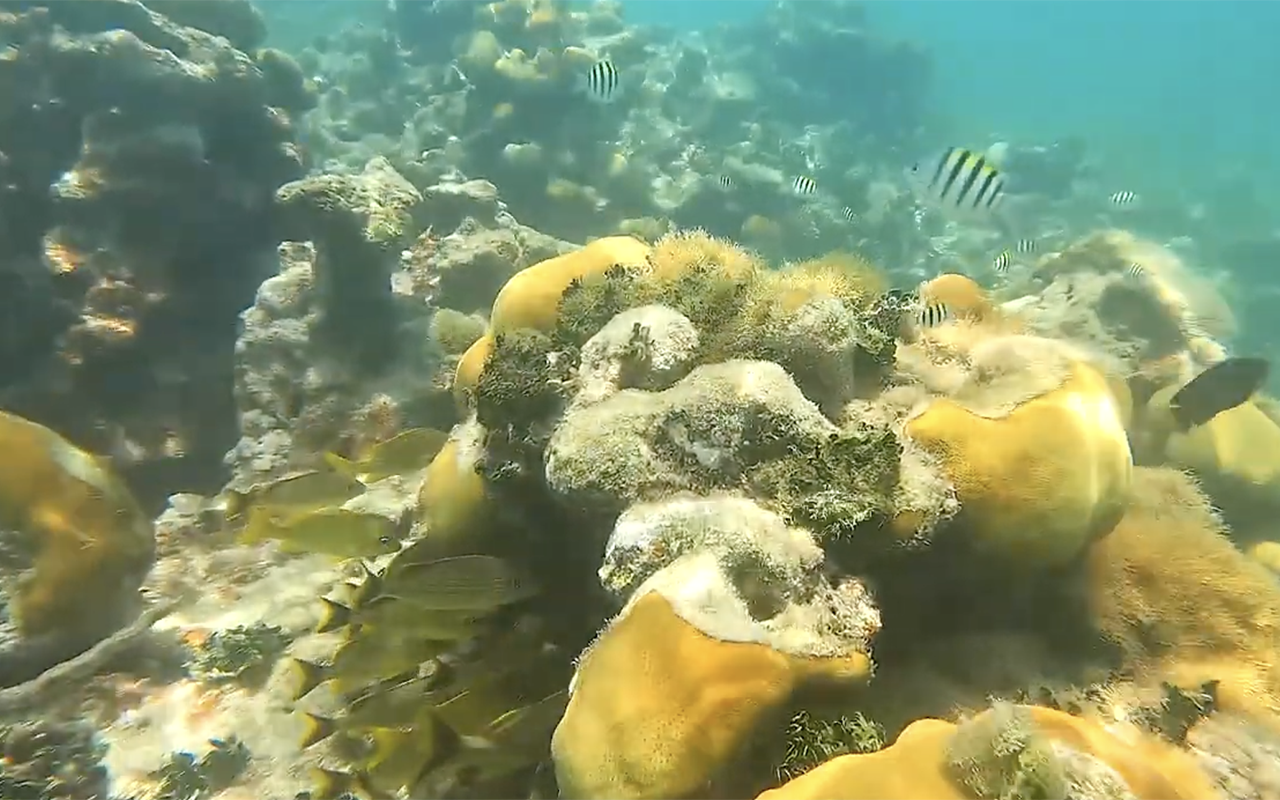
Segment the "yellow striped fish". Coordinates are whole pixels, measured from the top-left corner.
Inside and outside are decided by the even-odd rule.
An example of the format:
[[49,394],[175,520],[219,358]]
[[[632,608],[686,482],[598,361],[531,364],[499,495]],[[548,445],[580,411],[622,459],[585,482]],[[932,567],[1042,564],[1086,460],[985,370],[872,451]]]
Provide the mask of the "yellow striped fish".
[[1003,196],[1005,181],[1000,171],[987,161],[985,156],[964,148],[950,147],[934,158],[916,163],[907,169],[907,181],[921,200],[937,207],[942,211],[966,215],[981,215],[993,211],[999,204]]

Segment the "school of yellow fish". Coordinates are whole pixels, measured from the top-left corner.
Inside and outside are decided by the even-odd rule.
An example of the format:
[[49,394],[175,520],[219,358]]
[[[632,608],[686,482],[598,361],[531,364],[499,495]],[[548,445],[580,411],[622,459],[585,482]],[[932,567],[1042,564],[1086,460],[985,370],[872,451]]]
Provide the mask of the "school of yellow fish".
[[[343,797],[443,796],[460,790],[497,792],[527,783],[547,760],[550,737],[565,708],[572,661],[565,651],[549,646],[538,615],[522,613],[522,603],[539,595],[533,579],[513,566],[518,561],[489,554],[448,552],[428,535],[405,544],[399,524],[383,516],[345,509],[344,504],[363,493],[367,484],[424,469],[448,439],[446,432],[413,428],[350,459],[327,453],[324,467],[226,496],[227,519],[240,527],[239,539],[247,544],[274,538],[285,551],[322,553],[343,559],[360,559],[362,577],[338,586],[332,596],[321,597],[322,619],[316,630],[338,640],[332,656],[323,663],[294,658],[289,662],[296,679],[293,700],[300,701],[323,684],[341,699],[342,714],[329,716],[300,710],[306,721],[303,748],[325,744],[344,769],[317,769],[312,796],[318,799]],[[384,568],[375,572],[364,559],[395,552]]]

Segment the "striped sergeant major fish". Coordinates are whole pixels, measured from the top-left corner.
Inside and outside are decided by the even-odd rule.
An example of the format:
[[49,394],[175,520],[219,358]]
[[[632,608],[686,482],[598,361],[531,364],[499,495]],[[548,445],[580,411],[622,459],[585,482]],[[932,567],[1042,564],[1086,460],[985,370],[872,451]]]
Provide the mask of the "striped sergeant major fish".
[[1036,240],[1024,238],[1017,241],[1012,248],[1005,249],[993,260],[993,267],[995,271],[1002,274],[1007,272],[1017,257],[1034,254],[1038,247]]
[[589,99],[595,102],[607,104],[613,102],[621,96],[621,80],[619,71],[609,59],[602,59],[593,64],[579,79],[579,85]]
[[1005,184],[1002,173],[983,155],[961,147],[949,147],[933,158],[917,162],[907,169],[908,182],[921,200],[947,213],[963,216],[982,216],[993,212],[1002,200]]
[[793,193],[799,196],[805,196],[815,194],[817,187],[816,180],[804,175],[799,175],[793,180],[792,187]]

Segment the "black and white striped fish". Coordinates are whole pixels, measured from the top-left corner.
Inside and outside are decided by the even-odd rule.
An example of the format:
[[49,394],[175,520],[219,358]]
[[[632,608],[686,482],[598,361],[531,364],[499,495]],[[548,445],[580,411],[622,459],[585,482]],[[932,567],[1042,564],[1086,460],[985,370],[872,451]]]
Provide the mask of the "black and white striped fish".
[[717,182],[720,188],[724,190],[734,189],[735,183],[732,176],[722,174],[717,177]]
[[992,212],[1001,201],[1006,184],[1001,172],[982,155],[964,148],[950,147],[933,158],[916,163],[907,169],[908,182],[921,200],[946,212],[966,216],[980,216]]
[[998,274],[1007,272],[1016,255],[1026,255],[1034,253],[1038,245],[1034,239],[1019,239],[1012,248],[1003,250],[996,258],[993,263],[993,267]]
[[931,328],[944,324],[954,318],[949,307],[944,303],[935,301],[924,304],[919,310],[915,320],[920,327]]
[[612,62],[607,59],[602,59],[590,67],[581,80],[582,87],[589,99],[601,103],[613,103],[621,94],[621,84],[620,73]]
[[792,188],[795,194],[803,196],[808,195],[812,195],[816,190],[817,186],[816,181],[809,177],[801,175],[795,178],[792,185]]
[[1109,201],[1112,205],[1120,207],[1130,206],[1135,204],[1139,200],[1138,196],[1135,192],[1127,190],[1122,190],[1113,193],[1107,197]]
[[1145,275],[1146,271],[1142,264],[1135,262],[1131,262],[1126,269],[1126,276],[1131,279],[1138,280],[1142,279]]
[[857,213],[847,206],[842,208],[842,214],[845,219],[850,222],[856,221],[857,217]]

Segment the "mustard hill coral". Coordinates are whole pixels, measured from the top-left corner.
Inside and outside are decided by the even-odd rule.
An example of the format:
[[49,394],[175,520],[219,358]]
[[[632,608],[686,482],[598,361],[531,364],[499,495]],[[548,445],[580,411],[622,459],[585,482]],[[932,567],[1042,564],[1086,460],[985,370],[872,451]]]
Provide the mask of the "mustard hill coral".
[[[904,732],[896,745],[870,755],[838,757],[781,788],[779,796],[1101,797],[1162,796],[1169,786],[1206,798],[1204,779],[1166,748],[1062,712],[1001,706],[960,726],[914,718],[982,705],[989,692],[1026,692],[1097,669],[1123,668],[1143,683],[1220,680],[1226,706],[1271,708],[1275,694],[1267,632],[1275,593],[1254,579],[1268,574],[1222,540],[1194,503],[1133,465],[1125,425],[1131,403],[1119,359],[1050,336],[1021,334],[994,305],[902,343],[892,335],[906,308],[855,263],[833,260],[769,271],[751,254],[701,233],[687,231],[649,245],[618,236],[532,266],[510,279],[494,302],[489,329],[460,356],[456,379],[467,417],[432,463],[418,495],[424,533],[408,549],[421,556],[483,551],[523,565],[533,580],[558,587],[514,612],[547,627],[526,645],[568,672],[568,655],[580,651],[551,749],[560,790],[567,796],[748,796],[775,781],[788,718],[820,708],[846,717],[862,710]],[[900,696],[927,657],[951,659],[961,685]],[[1149,536],[1183,530],[1177,555],[1148,563]],[[472,701],[497,714],[514,702],[497,686],[477,689]],[[1146,584],[1168,587],[1222,618],[1215,623]],[[934,630],[920,615],[957,627],[945,641],[911,642]],[[918,733],[925,734],[911,770],[898,761]],[[956,281],[957,290],[986,296],[972,281]],[[498,659],[483,641],[472,654]]]
[[1094,625],[1120,650],[1129,671],[1186,687],[1217,679],[1220,705],[1247,713],[1263,709],[1273,714],[1279,706],[1280,683],[1275,672],[1276,631],[1280,621],[1280,589],[1266,568],[1250,560],[1224,536],[1224,526],[1207,499],[1187,476],[1169,467],[1135,469],[1132,501],[1117,527],[1088,550],[1086,592]]

